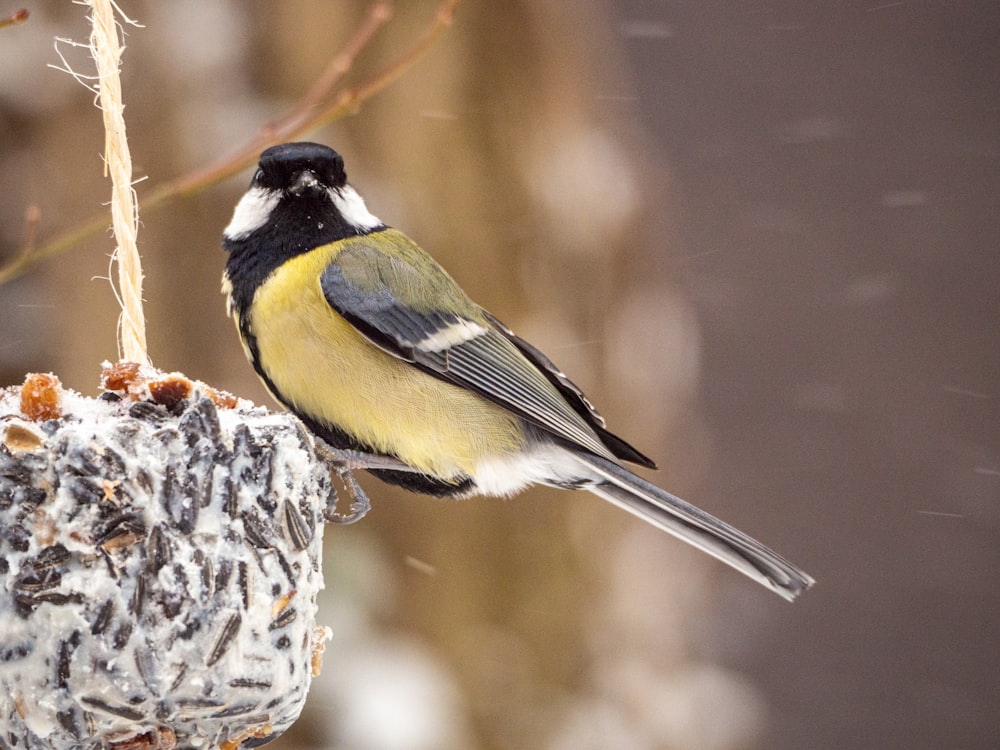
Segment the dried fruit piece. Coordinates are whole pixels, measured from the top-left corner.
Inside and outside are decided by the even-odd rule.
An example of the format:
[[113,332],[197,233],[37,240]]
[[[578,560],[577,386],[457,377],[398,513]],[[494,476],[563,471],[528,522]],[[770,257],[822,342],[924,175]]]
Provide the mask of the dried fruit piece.
[[4,432],[3,443],[11,452],[24,452],[33,451],[41,447],[44,443],[44,439],[34,431],[20,424],[12,423],[7,425]]
[[189,397],[193,386],[192,382],[183,376],[174,374],[155,380],[149,381],[148,385],[152,399],[156,402],[170,409]]
[[235,409],[239,404],[239,400],[236,396],[229,392],[224,390],[216,389],[199,382],[199,387],[207,397],[213,401],[218,406],[224,408]]
[[128,393],[139,376],[140,368],[139,363],[120,361],[114,364],[105,363],[102,371],[101,386],[104,390],[119,392],[123,395]]
[[332,638],[333,634],[331,628],[327,626],[315,626],[311,632],[311,662],[310,660],[311,673],[313,677],[319,676],[321,672],[326,643]]
[[25,418],[34,421],[44,421],[61,417],[62,413],[62,387],[58,378],[50,373],[31,373],[27,375],[20,394],[20,409]]
[[218,407],[233,409],[240,405],[239,399],[229,392],[214,388],[200,381],[192,380],[177,372],[166,374],[160,371],[131,362],[121,361],[113,364],[104,362],[100,384],[104,390],[133,401],[151,400],[170,409],[179,405],[181,401],[191,398],[193,391],[199,391]]

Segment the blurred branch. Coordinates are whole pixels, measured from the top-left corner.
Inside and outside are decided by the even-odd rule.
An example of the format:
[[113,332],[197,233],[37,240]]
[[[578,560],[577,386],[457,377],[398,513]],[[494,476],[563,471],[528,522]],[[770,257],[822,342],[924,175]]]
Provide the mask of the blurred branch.
[[29,16],[29,11],[26,9],[21,9],[4,18],[0,18],[0,28],[3,28],[20,24],[28,20]]
[[[230,154],[216,162],[154,187],[141,197],[144,214],[177,198],[193,195],[253,165],[262,151],[272,145],[295,138],[347,115],[357,113],[366,101],[393,83],[428,51],[451,23],[459,0],[441,0],[434,19],[413,46],[364,83],[352,88],[336,89],[339,83],[378,32],[392,17],[392,4],[387,0],[379,0],[370,7],[362,24],[342,50],[335,55],[304,96],[281,118],[264,126],[254,137]],[[32,249],[27,247],[18,258],[0,270],[0,284],[19,277],[35,264],[66,251],[83,240],[105,229],[107,225],[106,213],[102,213],[64,232]]]
[[164,184],[153,190],[150,200],[155,204],[177,195],[193,194],[232,175],[253,164],[261,152],[269,146],[325,124],[326,120],[316,118],[316,110],[331,95],[333,90],[383,25],[390,20],[392,13],[391,3],[380,0],[370,7],[365,19],[345,48],[334,57],[304,97],[281,118],[264,126],[253,138],[228,156],[214,163]]

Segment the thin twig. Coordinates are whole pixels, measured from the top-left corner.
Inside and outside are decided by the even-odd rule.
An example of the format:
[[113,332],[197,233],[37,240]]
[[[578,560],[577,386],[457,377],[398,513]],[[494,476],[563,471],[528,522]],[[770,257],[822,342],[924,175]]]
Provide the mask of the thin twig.
[[322,125],[344,114],[356,112],[361,103],[390,85],[402,75],[407,69],[418,61],[430,49],[447,27],[452,24],[455,10],[459,0],[444,0],[438,9],[434,22],[415,45],[410,50],[384,69],[380,74],[355,89],[345,91],[337,102],[319,114],[317,126]]
[[28,20],[29,16],[29,11],[26,9],[19,9],[8,16],[0,19],[0,28],[3,28],[20,24]]
[[[147,216],[150,210],[160,207],[179,197],[188,197],[253,165],[262,150],[276,143],[293,139],[341,117],[356,113],[364,103],[396,80],[425,54],[452,21],[459,0],[441,0],[433,22],[414,45],[371,79],[355,88],[344,90],[330,103],[322,104],[333,95],[333,90],[345,73],[370,43],[375,34],[391,17],[391,3],[380,0],[371,6],[362,25],[344,48],[334,57],[307,93],[280,119],[266,126],[243,146],[219,161],[154,187],[142,196],[143,209]],[[0,284],[21,276],[33,265],[63,252],[106,227],[106,215],[94,217],[40,245],[35,252],[22,255],[0,270]]]
[[[376,34],[391,17],[391,4],[380,0],[371,6],[363,22],[344,49],[335,56],[304,97],[279,119],[264,126],[253,138],[231,154],[208,166],[166,183],[153,190],[149,199],[154,205],[175,195],[190,195],[241,171],[255,162],[261,151],[274,144],[294,137],[317,126],[310,117],[320,103],[331,95],[332,90],[361,53],[371,42]],[[341,67],[343,72],[335,73]]]
[[390,20],[393,14],[393,8],[389,1],[377,2],[370,7],[363,23],[344,49],[335,55],[299,103],[285,119],[291,119],[299,113],[305,113],[322,103],[329,93],[350,69],[357,58],[374,37],[375,33]]

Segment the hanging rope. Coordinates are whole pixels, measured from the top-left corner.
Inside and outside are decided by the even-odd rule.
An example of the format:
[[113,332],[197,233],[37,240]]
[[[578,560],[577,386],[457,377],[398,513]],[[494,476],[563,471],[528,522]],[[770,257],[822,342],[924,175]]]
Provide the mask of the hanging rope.
[[92,9],[90,48],[97,67],[99,102],[105,126],[105,173],[110,174],[112,182],[111,210],[113,231],[117,244],[112,259],[117,265],[118,274],[116,294],[122,309],[118,329],[120,354],[125,360],[149,365],[146,344],[145,323],[142,305],[142,286],[143,276],[136,241],[138,226],[138,211],[132,181],[132,163],[127,141],[119,72],[122,53],[125,49],[121,27],[115,15],[116,10],[126,22],[134,25],[111,0],[87,0]]

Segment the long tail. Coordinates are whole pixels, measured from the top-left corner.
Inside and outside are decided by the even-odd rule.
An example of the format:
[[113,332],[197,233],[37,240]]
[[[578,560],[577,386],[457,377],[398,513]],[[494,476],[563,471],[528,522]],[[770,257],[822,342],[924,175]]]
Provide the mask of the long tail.
[[681,499],[663,490],[615,463],[591,454],[576,453],[577,458],[585,463],[602,478],[602,482],[586,487],[592,492],[659,528],[687,542],[722,561],[790,601],[814,584],[814,579],[753,538]]

